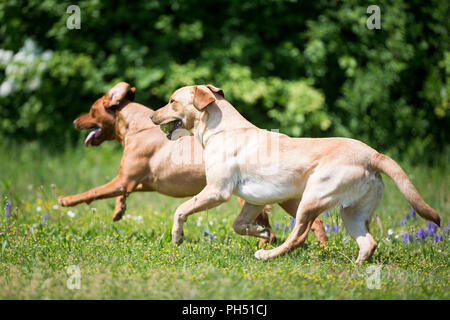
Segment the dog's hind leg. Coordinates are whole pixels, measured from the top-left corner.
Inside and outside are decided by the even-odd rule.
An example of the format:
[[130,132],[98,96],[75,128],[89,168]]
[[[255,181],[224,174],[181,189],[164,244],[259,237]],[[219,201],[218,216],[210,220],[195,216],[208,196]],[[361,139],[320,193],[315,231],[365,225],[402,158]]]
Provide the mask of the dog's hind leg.
[[[271,227],[269,219],[269,215],[273,207],[273,205],[268,204],[266,205],[265,205],[261,212],[256,218],[254,222],[259,225],[264,226],[269,231],[270,235],[270,239],[268,240],[264,238],[260,240],[258,246],[262,246],[267,243],[273,243],[276,241],[276,237],[275,233]],[[245,202],[242,198],[238,197],[238,202],[241,208],[244,206]]]
[[264,207],[263,205],[255,205],[245,202],[242,208],[240,213],[236,219],[233,224],[233,228],[238,234],[245,235],[249,235],[262,238],[268,240],[270,239],[270,231],[264,226],[253,223],[256,219]]
[[262,210],[255,220],[256,224],[264,226],[269,232],[270,236],[269,240],[265,239],[260,240],[258,245],[261,246],[267,243],[273,243],[276,241],[276,237],[275,233],[271,227],[269,219],[269,215],[273,207],[272,205],[266,205]]
[[314,221],[318,216],[321,213],[333,206],[332,200],[321,200],[312,198],[310,200],[304,196],[297,210],[296,221],[293,231],[282,245],[272,250],[258,250],[255,254],[255,258],[267,260],[284,254],[302,245],[306,239],[308,233],[311,228]]
[[[327,238],[322,220],[318,216],[314,221],[311,227],[311,229],[314,233],[317,239],[320,243],[326,244],[327,242]],[[293,217],[296,217],[298,207],[301,200],[301,198],[296,198],[285,201],[279,204],[285,211]]]
[[357,243],[360,249],[356,262],[358,263],[369,260],[373,254],[377,246],[376,242],[369,232],[369,224],[371,216],[381,200],[384,186],[380,177],[379,177],[376,184],[375,182],[366,194],[356,203],[349,207],[342,209],[342,218],[345,228]]
[[345,208],[342,212],[342,218],[346,229],[352,237],[354,239],[355,239],[360,249],[356,263],[369,260],[375,250],[377,245],[373,237],[369,232],[369,224],[370,214],[365,213],[360,211],[362,209],[357,206],[354,209],[353,207]]

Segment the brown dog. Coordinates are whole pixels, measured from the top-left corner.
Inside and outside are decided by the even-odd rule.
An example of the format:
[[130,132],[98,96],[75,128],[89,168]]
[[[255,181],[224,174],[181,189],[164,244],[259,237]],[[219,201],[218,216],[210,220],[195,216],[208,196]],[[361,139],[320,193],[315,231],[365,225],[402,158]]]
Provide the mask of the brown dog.
[[[197,195],[205,186],[206,182],[202,146],[192,137],[183,137],[175,141],[168,140],[161,130],[148,119],[154,111],[140,104],[133,102],[135,94],[135,88],[130,88],[129,84],[122,82],[116,85],[92,105],[89,113],[77,118],[74,122],[75,128],[79,130],[91,130],[85,141],[85,145],[98,146],[108,140],[115,140],[122,144],[124,151],[118,176],[108,183],[77,195],[58,197],[58,203],[62,206],[73,206],[83,202],[88,204],[94,200],[117,197],[113,220],[120,220],[125,212],[127,195],[136,191],[154,191],[173,197],[184,197]],[[275,239],[275,235],[270,226],[268,216],[269,206],[260,213],[255,222],[264,227],[267,233],[262,242]],[[313,227],[319,241],[326,242],[326,237],[321,219],[318,219]],[[295,214],[298,204],[298,199],[280,205],[287,211]]]
[[183,241],[183,225],[190,214],[222,204],[234,194],[246,200],[242,210],[234,224],[235,232],[263,237],[263,230],[252,222],[265,204],[278,203],[289,199],[301,197],[297,207],[295,228],[285,242],[275,249],[257,251],[254,256],[259,259],[270,259],[289,252],[303,243],[314,221],[322,212],[338,207],[342,208],[342,218],[346,229],[356,241],[360,249],[357,262],[368,260],[376,249],[376,244],[368,229],[371,215],[381,200],[384,187],[380,173],[384,173],[393,179],[399,189],[418,214],[440,226],[441,218],[421,197],[405,173],[395,161],[357,140],[342,138],[292,138],[285,135],[260,129],[245,119],[225,98],[223,90],[212,85],[200,85],[180,88],[173,93],[168,104],[155,112],[151,119],[162,128],[182,129],[194,135],[204,148],[204,154],[207,185],[198,195],[179,206],[175,213],[171,240],[178,244]]

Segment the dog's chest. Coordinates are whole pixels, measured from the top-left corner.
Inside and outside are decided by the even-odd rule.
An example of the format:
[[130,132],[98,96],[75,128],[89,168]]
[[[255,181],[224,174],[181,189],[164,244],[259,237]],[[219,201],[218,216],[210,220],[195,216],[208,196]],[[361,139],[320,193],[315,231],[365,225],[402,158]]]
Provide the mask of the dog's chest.
[[286,183],[277,177],[274,176],[269,179],[263,179],[257,176],[247,175],[238,177],[234,189],[234,194],[253,204],[267,204],[276,203],[290,198],[297,197],[301,194],[301,190],[297,185],[290,183]]

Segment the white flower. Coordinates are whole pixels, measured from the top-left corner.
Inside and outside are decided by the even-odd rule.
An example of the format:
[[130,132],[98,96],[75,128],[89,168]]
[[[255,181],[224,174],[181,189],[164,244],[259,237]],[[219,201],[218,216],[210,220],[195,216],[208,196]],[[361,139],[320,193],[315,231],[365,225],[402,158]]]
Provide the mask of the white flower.
[[396,235],[395,236],[396,239],[400,237],[399,236],[398,234]]
[[97,209],[95,208],[91,208],[91,210],[93,213],[97,211]]
[[209,221],[209,225],[213,225],[213,222],[211,221]]
[[[394,233],[392,229],[388,229],[387,234],[387,238],[389,241],[392,237],[392,236]],[[397,236],[396,237],[397,239]]]
[[13,51],[10,50],[6,50],[0,49],[0,62],[3,64],[8,64],[11,59],[13,55]]
[[26,57],[26,53],[23,51],[18,51],[14,56],[13,61],[18,62],[22,62],[24,61]]
[[9,95],[13,91],[15,84],[13,79],[12,78],[8,78],[7,80],[0,84],[0,95],[1,97],[5,97]]
[[45,61],[50,59],[52,57],[53,53],[51,50],[46,50],[42,55],[42,59]]
[[71,218],[75,217],[75,213],[72,211],[70,209],[67,213],[67,215]]
[[52,209],[56,210],[60,207],[59,206],[55,204],[55,205],[52,206]]
[[42,210],[42,209],[39,205],[36,209],[37,212],[41,212]]
[[36,51],[36,47],[37,47],[35,43],[32,39],[28,38],[29,39],[26,39],[24,44],[21,50],[25,50],[23,51],[28,52],[32,53]]

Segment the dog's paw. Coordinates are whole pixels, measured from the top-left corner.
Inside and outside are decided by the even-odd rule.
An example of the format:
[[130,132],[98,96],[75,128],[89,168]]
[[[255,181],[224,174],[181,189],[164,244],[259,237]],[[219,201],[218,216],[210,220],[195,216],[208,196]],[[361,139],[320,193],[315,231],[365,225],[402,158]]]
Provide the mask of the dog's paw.
[[181,245],[183,243],[184,237],[184,233],[182,230],[181,233],[177,232],[173,232],[172,235],[172,243],[177,246]]
[[262,249],[255,252],[255,258],[259,259],[260,260],[268,260],[269,258],[267,254],[267,251]]
[[114,213],[112,218],[114,222],[121,220],[123,216],[124,212],[121,210],[119,211]]
[[112,218],[114,222],[118,221],[122,219],[125,212],[125,209],[121,208],[117,209],[119,210],[115,210],[115,211]]
[[69,206],[68,205],[67,197],[65,196],[61,196],[59,197],[58,198],[58,204],[63,207]]
[[260,237],[264,239],[265,240],[270,241],[271,239],[271,234],[269,229],[266,229],[260,233]]

